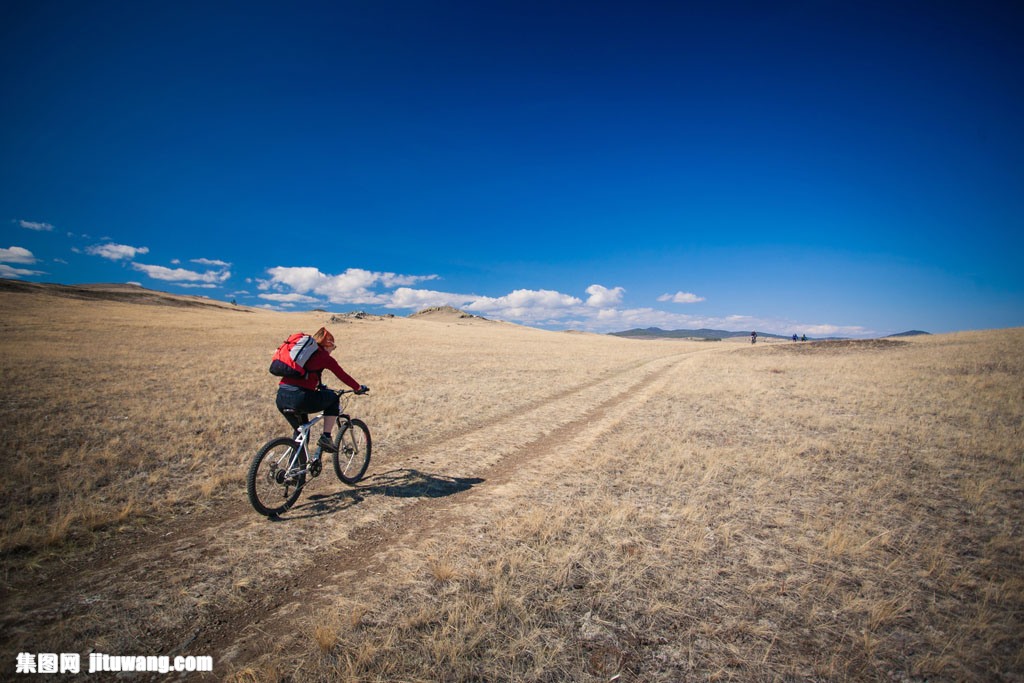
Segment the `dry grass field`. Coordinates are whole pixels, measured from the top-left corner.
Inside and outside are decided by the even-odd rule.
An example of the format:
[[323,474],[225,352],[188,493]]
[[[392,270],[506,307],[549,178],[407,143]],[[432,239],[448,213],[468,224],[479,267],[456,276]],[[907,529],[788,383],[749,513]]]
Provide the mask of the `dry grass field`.
[[[638,341],[586,334],[546,332],[503,323],[445,316],[332,320],[332,313],[275,313],[166,297],[0,290],[0,369],[5,501],[0,515],[2,678],[12,680],[17,652],[212,655],[216,671],[204,679],[233,682],[322,681],[1022,681],[1024,671],[1024,328],[893,340],[793,343]],[[327,469],[278,522],[253,513],[243,489],[248,460],[263,442],[288,430],[273,406],[276,383],[266,370],[272,352],[289,331],[332,328],[342,366],[373,390],[348,405],[374,432],[374,461],[360,487],[346,487]]]

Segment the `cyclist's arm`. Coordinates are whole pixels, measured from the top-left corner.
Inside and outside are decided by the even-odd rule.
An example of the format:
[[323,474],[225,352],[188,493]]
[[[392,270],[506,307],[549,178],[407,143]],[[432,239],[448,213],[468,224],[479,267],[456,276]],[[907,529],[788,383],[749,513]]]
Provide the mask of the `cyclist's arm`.
[[331,371],[339,379],[355,391],[358,391],[361,387],[360,383],[355,380],[343,369],[341,367],[333,357],[327,355],[325,362],[325,368]]

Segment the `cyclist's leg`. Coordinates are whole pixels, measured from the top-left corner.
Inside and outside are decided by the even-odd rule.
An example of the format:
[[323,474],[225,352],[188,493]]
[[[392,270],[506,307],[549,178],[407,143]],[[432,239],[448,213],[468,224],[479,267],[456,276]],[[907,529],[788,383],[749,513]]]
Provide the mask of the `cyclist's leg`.
[[308,405],[316,407],[311,407],[310,412],[322,412],[324,417],[323,429],[324,435],[330,436],[335,425],[340,411],[340,403],[338,395],[333,391],[326,389],[320,389],[312,395],[308,397]]
[[[335,448],[332,438],[332,431],[336,423],[340,408],[338,395],[332,391],[325,389],[317,390],[297,389],[297,391],[279,391],[279,409],[282,405],[282,401],[285,406],[302,413],[323,413],[324,418],[322,424],[323,434],[320,439],[314,442],[315,437],[311,436],[311,442],[330,452],[335,452]],[[281,394],[285,394],[284,399],[280,398]]]
[[308,421],[308,411],[303,407],[304,399],[303,394],[306,392],[300,388],[287,385],[281,385],[277,394],[276,405],[278,409],[292,428],[293,432],[297,432],[298,428],[303,424]]

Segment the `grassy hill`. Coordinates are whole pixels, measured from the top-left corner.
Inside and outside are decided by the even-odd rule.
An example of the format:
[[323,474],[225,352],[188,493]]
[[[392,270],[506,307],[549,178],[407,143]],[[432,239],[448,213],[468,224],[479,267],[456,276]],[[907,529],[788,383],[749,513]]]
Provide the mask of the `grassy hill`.
[[[212,655],[215,671],[185,679],[244,682],[349,681],[1014,680],[1022,669],[1024,469],[1020,448],[1024,409],[1024,329],[807,344],[642,344],[608,335],[566,334],[517,326],[416,317],[330,320],[330,313],[235,312],[231,306],[168,306],[12,288],[0,292],[0,374],[8,388],[1,403],[7,488],[0,523],[2,670],[10,679],[18,652],[90,652]],[[270,356],[285,334],[326,324],[335,332],[341,365],[372,391],[345,408],[368,423],[375,439],[370,471],[358,488],[345,486],[326,468],[279,521],[266,520],[249,507],[243,486],[249,460],[262,443],[289,430],[273,406],[277,382],[267,372]]]
[[925,331],[915,330],[911,330],[904,332],[898,333],[888,336],[891,337],[908,337],[926,335],[931,334]]
[[0,294],[9,293],[35,294],[45,296],[87,300],[184,307],[206,307],[240,311],[249,311],[253,309],[205,297],[173,294],[144,288],[138,285],[123,283],[103,283],[72,285],[45,283],[31,283],[18,280],[0,279]]

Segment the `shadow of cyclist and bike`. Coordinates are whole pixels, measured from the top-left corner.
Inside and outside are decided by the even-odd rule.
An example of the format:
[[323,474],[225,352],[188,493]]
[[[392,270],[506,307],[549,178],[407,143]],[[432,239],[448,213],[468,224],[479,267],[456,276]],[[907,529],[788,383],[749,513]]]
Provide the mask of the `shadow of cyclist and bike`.
[[442,498],[466,491],[486,480],[479,478],[466,478],[427,473],[414,469],[398,469],[369,476],[356,487],[342,489],[330,494],[315,494],[308,497],[304,502],[293,507],[281,520],[297,519],[321,516],[339,512],[359,504],[369,497],[378,496],[397,498]]

